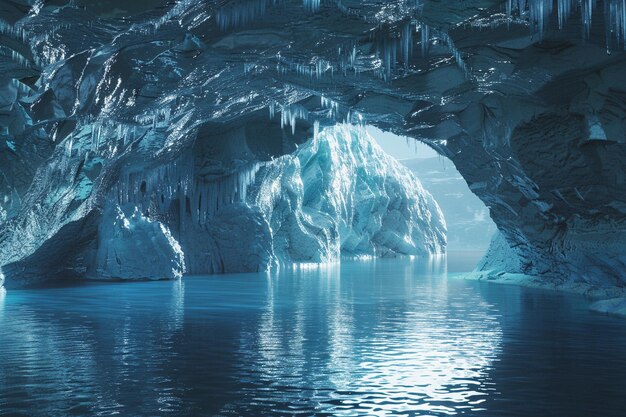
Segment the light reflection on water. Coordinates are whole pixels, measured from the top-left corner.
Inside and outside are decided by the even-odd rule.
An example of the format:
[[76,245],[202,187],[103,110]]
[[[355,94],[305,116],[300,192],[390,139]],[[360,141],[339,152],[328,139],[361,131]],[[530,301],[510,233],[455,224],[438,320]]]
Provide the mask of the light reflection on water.
[[[410,264],[398,269],[393,283],[381,281],[377,276],[380,272],[373,263],[365,263],[342,273],[338,265],[307,271],[298,271],[283,282],[269,279],[265,306],[259,325],[242,331],[241,372],[255,374],[269,387],[275,387],[280,396],[255,397],[226,406],[229,411],[244,415],[253,415],[252,401],[284,414],[322,412],[334,415],[385,415],[426,411],[434,415],[450,414],[463,409],[478,409],[493,387],[485,382],[486,373],[498,352],[501,334],[497,316],[475,290],[455,296],[448,293],[448,281],[436,276],[415,279],[415,268]],[[285,308],[276,301],[289,300],[293,308]],[[248,348],[258,339],[258,350]],[[426,271],[434,266],[426,264]]]
[[[563,399],[574,394],[583,401],[590,390],[555,382],[568,369],[567,380],[587,380],[603,371],[607,386],[626,381],[624,354],[626,328],[621,321],[585,312],[579,299],[510,287],[499,287],[447,278],[445,261],[394,260],[345,263],[279,273],[188,278],[184,281],[87,285],[79,287],[0,292],[0,416],[174,415],[179,416],[232,415],[430,415],[525,416],[534,411],[567,408]],[[603,386],[603,417],[624,406],[619,388],[614,396]],[[600,332],[611,347],[586,342],[590,328]],[[570,406],[566,416],[589,412],[581,402]],[[599,356],[611,361],[607,364],[593,360]]]

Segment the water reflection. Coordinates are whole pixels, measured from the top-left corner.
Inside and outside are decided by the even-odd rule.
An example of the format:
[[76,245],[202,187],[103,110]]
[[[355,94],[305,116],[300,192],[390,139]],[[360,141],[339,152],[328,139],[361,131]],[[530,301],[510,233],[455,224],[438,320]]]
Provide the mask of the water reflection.
[[[432,415],[444,415],[467,409],[478,411],[485,397],[494,389],[485,377],[499,351],[502,333],[492,307],[484,301],[476,290],[456,295],[448,292],[447,280],[441,279],[446,264],[415,261],[395,268],[390,276],[384,272],[390,265],[384,262],[368,262],[346,268],[338,265],[304,271],[296,270],[292,275],[268,277],[266,300],[258,327],[247,328],[242,332],[241,373],[258,376],[267,395],[259,396],[257,391],[249,400],[227,405],[227,409],[242,415],[252,413],[251,402],[277,413],[319,413],[331,415],[385,415],[428,411]],[[258,350],[250,349],[258,336]]]
[[[624,401],[619,388],[626,376],[626,326],[605,317],[581,313],[580,301],[509,287],[488,286],[446,278],[446,262],[416,260],[355,262],[310,269],[296,269],[268,275],[259,274],[188,278],[184,281],[102,285],[0,293],[0,416],[143,415],[205,416],[216,415],[421,415],[438,416],[464,414],[480,416],[537,415],[537,411],[564,409],[564,398],[594,399],[583,391],[587,380],[604,393],[601,416],[620,415]],[[588,415],[595,407],[570,406],[567,416],[574,416],[580,410]],[[576,388],[566,380],[577,380]]]

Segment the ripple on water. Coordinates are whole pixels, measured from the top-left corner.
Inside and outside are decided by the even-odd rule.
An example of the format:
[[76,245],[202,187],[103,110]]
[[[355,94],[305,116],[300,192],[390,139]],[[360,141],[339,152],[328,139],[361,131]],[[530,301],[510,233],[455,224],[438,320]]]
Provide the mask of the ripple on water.
[[[465,414],[488,415],[499,403],[524,404],[535,394],[532,387],[546,382],[543,357],[555,363],[552,354],[537,355],[536,351],[553,346],[527,336],[529,331],[540,333],[545,338],[576,335],[580,322],[559,322],[561,332],[545,331],[546,317],[564,321],[568,316],[549,303],[555,313],[532,322],[538,303],[519,289],[512,292],[447,278],[445,266],[409,261],[362,262],[270,275],[257,274],[214,277],[189,277],[185,281],[120,284],[100,284],[0,294],[0,415],[57,416],[163,415],[186,416],[209,415],[325,415],[332,416],[375,415],[441,416]],[[593,358],[600,345],[572,351]],[[542,365],[542,372],[526,375],[524,370],[535,362]],[[517,381],[520,389],[508,390],[506,381]],[[557,387],[550,398],[560,398]],[[518,323],[534,323],[527,329]]]

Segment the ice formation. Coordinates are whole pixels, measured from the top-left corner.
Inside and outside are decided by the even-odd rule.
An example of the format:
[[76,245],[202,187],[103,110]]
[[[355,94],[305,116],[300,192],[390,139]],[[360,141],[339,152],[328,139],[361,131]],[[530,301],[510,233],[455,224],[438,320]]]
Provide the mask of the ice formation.
[[[127,179],[114,187],[114,193],[130,197],[118,200],[119,205],[136,208],[132,216],[124,215],[118,207],[114,223],[115,232],[105,233],[106,252],[120,253],[119,247],[126,247],[127,218],[136,220],[130,223],[164,228],[166,237],[171,237],[166,226],[142,217],[141,212],[169,221],[180,237],[182,252],[175,259],[188,258],[187,268],[192,273],[256,271],[294,263],[315,263],[336,261],[343,257],[414,255],[426,256],[445,253],[445,222],[437,204],[409,171],[383,152],[362,129],[348,125],[325,128],[291,154],[249,167],[209,183],[199,182],[192,168],[159,167],[158,172]],[[133,259],[121,259],[120,268],[136,268],[141,271],[140,263]],[[142,231],[136,242],[148,248],[154,246],[144,238],[150,234]],[[98,256],[98,264],[115,264],[109,254],[103,263]],[[109,229],[110,220],[102,220],[105,230]],[[102,251],[102,240],[99,236],[98,252]],[[164,252],[160,245],[150,251]],[[176,190],[176,184],[189,184]]]
[[284,156],[266,164],[259,174],[259,179],[250,198],[250,204],[260,210],[270,227],[275,256],[279,263],[292,262],[315,262],[336,260],[340,257],[415,255],[426,256],[445,253],[445,223],[439,207],[409,170],[384,153],[365,131],[347,124],[325,129],[291,155]]
[[136,206],[126,204],[122,208],[118,205],[112,204],[103,213],[98,232],[97,248],[94,262],[89,265],[87,276],[102,279],[148,279],[181,278],[185,270],[184,261],[184,255],[178,243],[173,237],[168,227],[158,221],[146,218]]
[[[214,1],[182,0],[139,12],[121,0],[107,0],[108,9],[99,2],[14,0],[1,6],[0,35],[0,262],[6,285],[56,276],[83,278],[95,258],[101,221],[118,206],[128,219],[137,207],[138,230],[167,228],[184,253],[186,273],[261,268],[281,261],[336,258],[339,253],[414,253],[437,250],[433,236],[425,232],[422,242],[399,217],[413,243],[403,247],[384,221],[386,233],[366,229],[339,203],[316,207],[307,195],[308,167],[300,164],[314,148],[322,150],[326,129],[339,123],[369,124],[425,142],[452,161],[476,195],[485,203],[502,236],[493,248],[514,248],[508,260],[494,255],[501,266],[483,264],[486,270],[524,273],[548,282],[579,281],[598,286],[624,286],[625,275],[626,208],[624,174],[626,118],[626,3],[622,0],[466,0],[461,2],[424,0],[377,1],[239,0]],[[275,198],[276,208],[256,203],[264,179],[292,191]],[[293,254],[283,248],[288,236],[310,242],[318,250]],[[356,182],[413,198],[407,189],[390,190],[361,178],[357,168]],[[286,171],[301,178],[301,187],[287,181]],[[322,224],[319,235],[307,229],[309,222]],[[351,144],[343,126],[334,135]],[[354,186],[352,198],[359,198],[361,188]],[[347,159],[336,167],[353,167]],[[355,160],[364,156],[350,149]]]

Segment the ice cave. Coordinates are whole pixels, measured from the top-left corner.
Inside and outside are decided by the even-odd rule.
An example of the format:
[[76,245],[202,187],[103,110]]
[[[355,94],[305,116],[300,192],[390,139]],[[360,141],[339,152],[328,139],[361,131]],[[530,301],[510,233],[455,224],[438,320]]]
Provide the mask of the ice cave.
[[342,416],[623,416],[626,363],[626,0],[0,0],[0,416],[307,415]]

